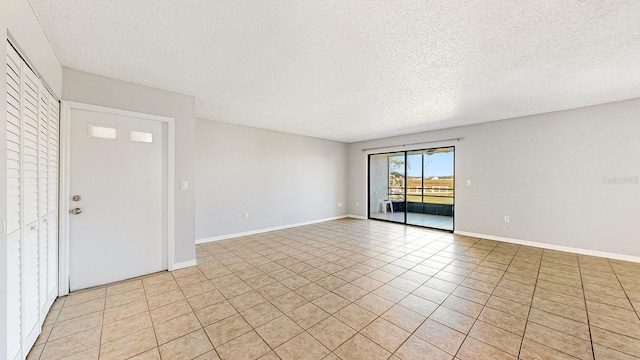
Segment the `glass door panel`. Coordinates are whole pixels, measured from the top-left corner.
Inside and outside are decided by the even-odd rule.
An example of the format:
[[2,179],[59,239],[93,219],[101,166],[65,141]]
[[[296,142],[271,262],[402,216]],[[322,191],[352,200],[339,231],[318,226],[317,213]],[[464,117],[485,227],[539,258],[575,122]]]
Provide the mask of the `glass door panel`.
[[409,176],[409,188],[420,186],[421,190],[420,194],[409,198],[408,205],[407,224],[417,225],[452,231],[453,227],[454,195],[454,147],[429,149],[409,153],[408,157],[411,167],[419,168],[421,172],[420,177],[415,170],[415,177]]
[[378,154],[369,156],[369,217],[375,219],[404,223],[405,221],[405,177],[406,169],[405,152],[398,153]]

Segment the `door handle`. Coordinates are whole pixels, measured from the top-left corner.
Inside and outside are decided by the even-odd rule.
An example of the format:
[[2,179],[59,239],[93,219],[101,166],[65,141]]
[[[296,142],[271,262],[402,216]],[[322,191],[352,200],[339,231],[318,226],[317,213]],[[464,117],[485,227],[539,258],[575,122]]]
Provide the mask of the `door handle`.
[[74,215],[77,215],[81,213],[83,211],[79,208],[74,208],[70,210],[70,213]]

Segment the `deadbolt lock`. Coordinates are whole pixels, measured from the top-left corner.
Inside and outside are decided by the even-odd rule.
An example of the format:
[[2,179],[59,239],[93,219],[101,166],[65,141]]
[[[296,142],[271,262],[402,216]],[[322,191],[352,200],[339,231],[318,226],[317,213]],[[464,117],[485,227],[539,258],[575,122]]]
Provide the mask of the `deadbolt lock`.
[[75,201],[76,202],[81,200],[81,197],[78,195],[73,195],[72,197],[72,201]]

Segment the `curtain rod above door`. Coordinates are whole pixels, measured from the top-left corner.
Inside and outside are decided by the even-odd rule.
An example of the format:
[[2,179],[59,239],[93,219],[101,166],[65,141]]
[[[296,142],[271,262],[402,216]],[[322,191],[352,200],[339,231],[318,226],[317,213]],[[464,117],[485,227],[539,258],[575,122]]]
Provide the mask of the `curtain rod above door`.
[[381,149],[399,147],[404,147],[408,146],[425,144],[438,142],[449,141],[459,141],[463,140],[463,137],[459,137],[455,138],[445,139],[436,140],[421,142],[405,144],[397,145],[386,146],[369,148],[363,148],[362,151],[365,152],[365,151]]

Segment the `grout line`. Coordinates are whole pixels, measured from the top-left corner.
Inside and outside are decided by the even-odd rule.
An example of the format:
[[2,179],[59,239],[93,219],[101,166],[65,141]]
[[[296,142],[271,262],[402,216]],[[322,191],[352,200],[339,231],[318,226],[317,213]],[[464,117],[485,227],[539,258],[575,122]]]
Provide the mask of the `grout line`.
[[612,269],[613,272],[625,295],[627,300],[631,306],[631,307],[635,313],[637,318],[640,320],[640,309],[636,309],[624,286],[620,280],[619,276],[615,269],[611,264],[610,260],[608,258],[607,261]]
[[[538,268],[536,276],[536,280],[534,286],[534,291],[531,297],[531,302],[529,306],[529,310],[527,314],[527,318],[525,320],[525,326],[523,330],[522,340],[520,348],[518,354],[519,359],[521,354],[525,339],[525,337],[529,323],[529,318],[531,313],[531,309],[533,309],[533,302],[537,289],[538,282],[540,277],[540,271],[542,267],[542,262],[544,255],[545,250],[543,248],[540,253],[540,257],[538,263]],[[519,249],[523,247],[520,245]]]
[[577,255],[578,270],[582,287],[583,296],[585,308],[585,312],[587,317],[587,324],[589,332],[589,341],[591,349],[591,352],[593,359],[596,359],[594,346],[593,343],[593,338],[592,334],[590,321],[589,316],[589,311],[587,306],[587,302],[585,292],[580,261],[580,257],[578,256]]

